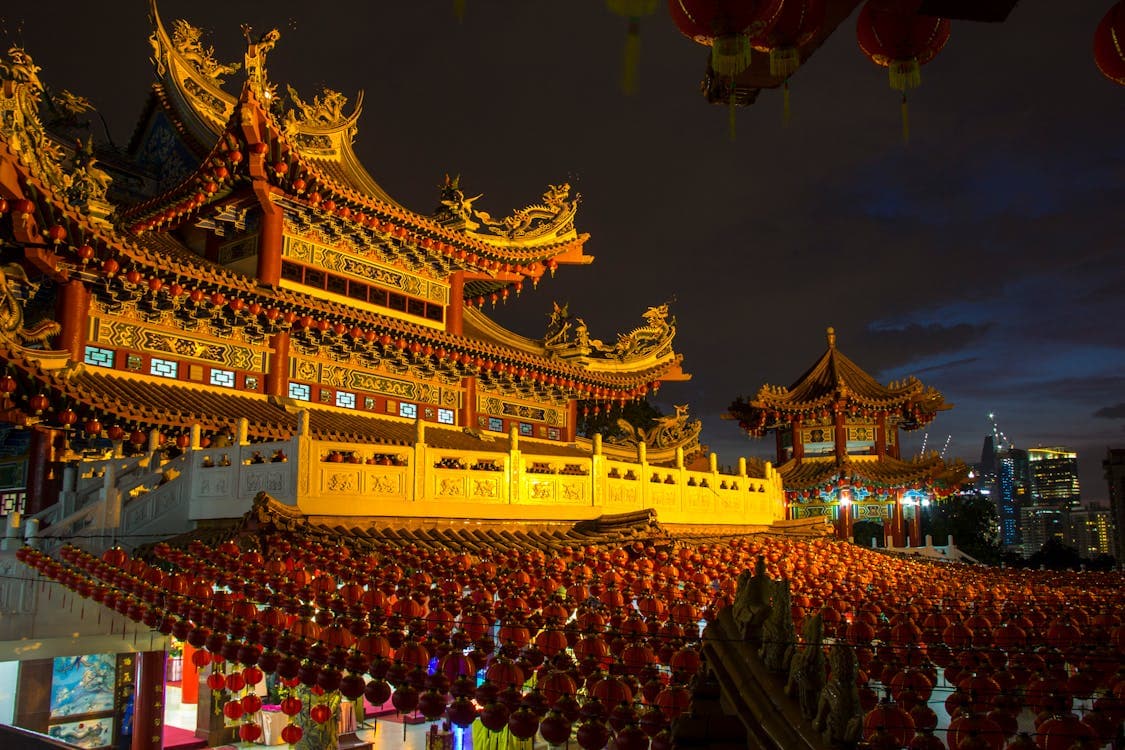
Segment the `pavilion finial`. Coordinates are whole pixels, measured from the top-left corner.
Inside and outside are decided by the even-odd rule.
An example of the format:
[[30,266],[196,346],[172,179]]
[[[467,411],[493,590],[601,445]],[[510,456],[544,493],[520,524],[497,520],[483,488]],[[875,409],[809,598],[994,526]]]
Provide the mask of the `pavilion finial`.
[[836,342],[836,336],[835,331],[833,327],[828,327],[826,330],[827,341],[830,348],[835,348]]

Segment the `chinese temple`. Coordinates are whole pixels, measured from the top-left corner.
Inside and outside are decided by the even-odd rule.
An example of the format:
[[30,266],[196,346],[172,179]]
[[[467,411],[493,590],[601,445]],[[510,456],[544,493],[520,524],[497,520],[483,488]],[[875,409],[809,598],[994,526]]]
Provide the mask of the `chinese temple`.
[[726,415],[751,437],[760,437],[775,433],[778,471],[784,483],[788,518],[830,517],[836,524],[837,536],[849,539],[854,521],[871,520],[884,524],[889,545],[907,547],[907,537],[915,546],[921,542],[921,508],[932,499],[946,496],[956,489],[968,474],[962,462],[948,464],[935,452],[904,461],[898,432],[917,430],[929,424],[939,412],[951,408],[940,392],[911,377],[884,386],[837,349],[835,329],[827,328],[827,351],[788,388],[765,384],[752,399],[735,400]]
[[592,263],[575,223],[580,200],[567,184],[550,185],[538,200],[503,217],[486,212],[457,176],[446,176],[429,214],[397,204],[362,166],[353,148],[363,104],[329,88],[311,97],[271,81],[266,67],[282,35],[246,28],[242,62],[221,63],[199,29],[182,20],[166,26],[152,2],[152,57],[157,79],[126,152],[101,153],[79,127],[90,102],[45,86],[30,53],[14,47],[0,68],[5,106],[0,154],[0,230],[4,248],[3,419],[30,434],[26,511],[59,538],[100,527],[134,539],[158,538],[209,518],[238,518],[261,491],[310,515],[579,520],[610,513],[654,512],[665,522],[768,525],[781,516],[780,482],[768,464],[741,461],[737,475],[719,476],[714,456],[694,473],[700,427],[682,408],[646,430],[629,429],[616,442],[578,434],[583,415],[610,415],[669,381],[688,380],[674,346],[676,320],[666,303],[649,307],[634,329],[605,341],[594,338],[583,319],[558,303],[541,339],[522,336],[490,320],[484,309],[538,287],[561,267]]

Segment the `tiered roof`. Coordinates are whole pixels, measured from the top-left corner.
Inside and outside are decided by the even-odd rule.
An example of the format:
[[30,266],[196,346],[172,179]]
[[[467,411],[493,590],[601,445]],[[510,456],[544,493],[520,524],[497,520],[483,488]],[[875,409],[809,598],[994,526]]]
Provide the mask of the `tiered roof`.
[[951,408],[939,391],[925,386],[913,376],[883,386],[836,347],[836,336],[833,328],[827,328],[828,348],[822,356],[788,388],[766,384],[762,386],[752,400],[740,399],[730,406],[729,418],[737,419],[741,427],[753,436],[761,436],[769,431],[788,424],[797,419],[823,415],[834,410],[842,410],[849,416],[886,415],[891,424],[905,430],[917,429],[929,423],[938,412]]

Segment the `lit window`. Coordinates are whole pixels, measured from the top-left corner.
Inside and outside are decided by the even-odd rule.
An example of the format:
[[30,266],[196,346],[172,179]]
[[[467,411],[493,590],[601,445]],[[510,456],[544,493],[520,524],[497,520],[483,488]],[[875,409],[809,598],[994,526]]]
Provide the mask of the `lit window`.
[[502,419],[494,417],[490,417],[488,424],[488,430],[502,432],[504,431],[504,423]]
[[298,400],[309,401],[311,397],[311,393],[310,386],[304,384],[291,382],[289,385],[289,397]]
[[336,394],[336,407],[354,409],[356,406],[356,395],[353,393],[338,391]]
[[400,403],[399,408],[399,416],[407,418],[417,418],[417,407],[415,404],[405,403]]
[[109,349],[89,345],[85,347],[84,363],[91,365],[113,368],[114,360],[114,351]]
[[439,408],[437,411],[437,421],[442,424],[452,425],[455,424],[455,418],[454,411],[450,409]]
[[162,377],[171,378],[177,377],[178,371],[178,366],[177,362],[153,357],[150,363],[150,374]]
[[225,387],[234,387],[235,383],[235,375],[233,371],[218,369],[212,369],[210,373],[210,384]]
[[519,433],[521,436],[532,437],[534,433],[533,425],[529,423],[519,423]]

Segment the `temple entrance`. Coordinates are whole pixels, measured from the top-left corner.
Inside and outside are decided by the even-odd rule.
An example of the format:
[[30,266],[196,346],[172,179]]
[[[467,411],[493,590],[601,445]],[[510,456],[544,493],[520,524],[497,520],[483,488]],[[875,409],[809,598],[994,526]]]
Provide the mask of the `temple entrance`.
[[884,535],[885,533],[883,521],[878,519],[864,519],[855,522],[852,527],[852,534],[855,544],[859,546],[871,548],[873,539],[877,541],[880,547],[884,546]]

